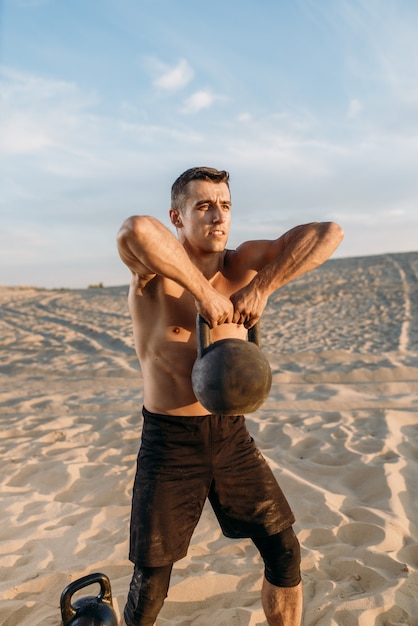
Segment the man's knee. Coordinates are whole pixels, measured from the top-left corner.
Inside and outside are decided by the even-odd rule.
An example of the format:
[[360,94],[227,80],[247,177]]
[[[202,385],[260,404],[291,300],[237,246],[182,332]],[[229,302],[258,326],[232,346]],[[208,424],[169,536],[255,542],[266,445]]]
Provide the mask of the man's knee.
[[124,612],[124,618],[127,626],[153,626],[167,596],[172,567],[172,563],[166,566],[153,568],[149,567],[142,568],[135,565],[127,601]]
[[253,541],[259,550],[265,565],[265,578],[273,585],[279,587],[295,587],[301,582],[300,567],[301,558],[300,551],[300,544],[292,528],[291,526],[278,534],[262,538],[253,538]]

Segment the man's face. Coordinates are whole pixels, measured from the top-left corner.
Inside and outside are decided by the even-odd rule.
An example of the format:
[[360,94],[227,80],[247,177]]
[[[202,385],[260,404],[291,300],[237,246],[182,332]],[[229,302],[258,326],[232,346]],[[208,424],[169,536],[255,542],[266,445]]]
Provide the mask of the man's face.
[[180,240],[203,251],[212,252],[224,251],[228,239],[230,224],[230,214],[231,204],[229,188],[225,183],[215,183],[211,181],[196,180],[189,182],[186,189],[187,195],[181,212],[172,210],[171,214],[172,220],[178,230]]

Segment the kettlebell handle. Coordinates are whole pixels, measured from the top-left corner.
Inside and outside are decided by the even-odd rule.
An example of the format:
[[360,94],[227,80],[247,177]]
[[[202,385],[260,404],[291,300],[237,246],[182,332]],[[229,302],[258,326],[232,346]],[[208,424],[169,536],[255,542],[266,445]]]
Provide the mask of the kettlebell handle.
[[[198,358],[202,357],[204,351],[211,345],[210,332],[210,328],[209,324],[204,317],[199,314],[198,313],[196,322],[197,330],[197,344]],[[261,350],[261,336],[259,322],[257,322],[253,327],[248,330],[248,341],[257,345]]]
[[110,583],[108,577],[101,573],[94,573],[85,576],[69,584],[63,591],[61,595],[61,609],[64,626],[77,614],[71,603],[71,597],[78,591],[89,585],[96,583],[99,583],[100,587],[100,593],[97,597],[98,600],[102,600],[107,604],[112,605],[112,597]]

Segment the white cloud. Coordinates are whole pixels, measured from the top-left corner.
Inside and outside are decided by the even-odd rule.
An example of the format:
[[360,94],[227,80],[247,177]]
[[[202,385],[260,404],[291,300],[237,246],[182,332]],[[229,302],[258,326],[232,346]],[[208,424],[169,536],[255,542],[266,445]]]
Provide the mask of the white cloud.
[[362,111],[363,107],[362,103],[357,99],[352,99],[349,104],[348,113],[348,118],[351,118],[350,119],[354,118]]
[[205,90],[199,90],[191,95],[190,97],[185,100],[182,112],[188,114],[193,114],[198,112],[203,109],[209,108],[219,97],[209,91]]
[[192,79],[194,75],[194,72],[192,68],[186,60],[182,59],[175,67],[166,70],[159,78],[154,81],[155,86],[164,90],[171,91],[176,91],[185,87]]
[[52,142],[48,136],[29,116],[17,114],[8,119],[8,123],[2,131],[0,138],[0,151],[9,154],[26,154],[39,151],[51,146]]
[[28,73],[19,72],[3,67],[0,71],[0,113],[3,127],[0,136],[0,154],[29,154],[43,151],[47,148],[60,147],[65,149],[74,143],[74,138],[79,131],[79,140],[83,135],[81,120],[86,117],[86,109],[98,103],[96,95],[82,93],[75,84],[69,82],[47,79]]

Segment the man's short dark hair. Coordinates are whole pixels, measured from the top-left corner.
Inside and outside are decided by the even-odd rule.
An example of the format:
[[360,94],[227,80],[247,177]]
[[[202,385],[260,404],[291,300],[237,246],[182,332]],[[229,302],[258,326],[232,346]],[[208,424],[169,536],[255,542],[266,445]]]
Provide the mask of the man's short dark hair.
[[195,167],[187,170],[180,175],[172,185],[171,194],[171,208],[182,210],[186,194],[186,188],[189,182],[196,180],[202,180],[211,181],[217,183],[225,183],[229,187],[229,173],[224,170],[218,170],[214,168],[206,167]]

